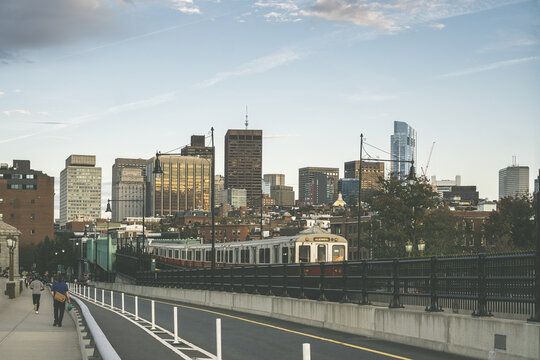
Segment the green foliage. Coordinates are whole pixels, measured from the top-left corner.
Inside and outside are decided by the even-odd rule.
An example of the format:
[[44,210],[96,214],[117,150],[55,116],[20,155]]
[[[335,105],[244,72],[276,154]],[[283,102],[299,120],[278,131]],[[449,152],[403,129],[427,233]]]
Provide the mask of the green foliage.
[[56,238],[57,239],[51,240],[47,237],[37,245],[34,254],[34,258],[36,265],[36,270],[41,273],[48,271],[55,274],[59,263],[66,269],[69,267],[75,268],[77,261],[76,255],[74,253],[74,245],[70,239],[71,233],[57,233]]
[[518,250],[529,250],[534,249],[536,230],[535,220],[533,219],[535,212],[536,200],[533,201],[529,196],[522,197],[508,197],[501,199],[498,203],[498,211],[493,212],[484,225],[484,230],[488,245],[493,246],[496,252],[510,252]]

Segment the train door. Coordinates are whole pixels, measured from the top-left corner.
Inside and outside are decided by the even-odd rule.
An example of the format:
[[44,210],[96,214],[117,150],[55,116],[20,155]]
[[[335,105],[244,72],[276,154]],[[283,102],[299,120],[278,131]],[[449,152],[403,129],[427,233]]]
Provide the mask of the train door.
[[283,264],[285,264],[289,263],[289,248],[285,246],[283,247],[282,248],[282,259],[281,259]]
[[298,248],[298,261],[301,262],[307,262],[307,263],[311,262],[311,246],[309,245],[299,245]]
[[320,244],[318,245],[317,246],[317,257],[316,261],[319,262],[326,262],[327,256],[327,246],[324,244]]

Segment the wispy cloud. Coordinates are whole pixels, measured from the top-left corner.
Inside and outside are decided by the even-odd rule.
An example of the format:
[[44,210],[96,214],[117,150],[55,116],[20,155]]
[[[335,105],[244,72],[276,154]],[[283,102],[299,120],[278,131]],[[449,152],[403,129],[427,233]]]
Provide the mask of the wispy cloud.
[[128,111],[137,110],[143,108],[149,107],[168,102],[172,101],[176,98],[177,90],[172,92],[166,93],[158,95],[145,99],[114,106],[107,110],[108,113],[118,113]]
[[193,0],[169,0],[171,3],[173,8],[183,13],[190,14],[199,14],[201,13],[200,8],[196,5],[194,4]]
[[5,95],[5,92],[1,91],[0,92],[0,96]]
[[253,4],[253,7],[258,10],[266,11],[271,10],[263,15],[266,21],[279,22],[298,22],[302,20],[299,12],[299,8],[295,1],[291,0],[259,0]]
[[31,115],[31,112],[27,110],[23,109],[15,109],[13,110],[8,110],[2,111],[2,114],[6,115],[4,116],[19,115]]
[[539,56],[531,56],[533,57],[528,57],[516,59],[501,61],[476,67],[466,69],[462,70],[439,75],[434,77],[434,80],[441,80],[456,77],[487,71],[494,70],[499,68],[506,67],[529,62],[539,60],[540,58]]
[[521,48],[534,46],[540,44],[538,40],[528,38],[519,39],[510,41],[503,41],[495,43],[486,44],[476,51],[479,53],[485,53],[501,51],[509,49],[517,48]]
[[350,101],[355,102],[378,102],[392,100],[398,98],[398,94],[390,93],[386,94],[382,93],[372,94],[364,93],[360,93],[362,94],[349,94],[345,95],[345,98]]
[[24,91],[20,89],[17,89],[13,91],[16,93],[21,93]]
[[225,72],[221,72],[197,85],[197,87],[209,87],[225,80],[237,77],[255,74],[262,73],[287,64],[294,61],[302,59],[306,54],[300,51],[288,49],[283,51],[253,60],[240,66],[236,70]]

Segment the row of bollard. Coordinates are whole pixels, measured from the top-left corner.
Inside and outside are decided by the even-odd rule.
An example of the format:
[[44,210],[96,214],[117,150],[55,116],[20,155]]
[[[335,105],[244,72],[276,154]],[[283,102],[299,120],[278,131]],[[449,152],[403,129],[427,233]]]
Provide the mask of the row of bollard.
[[[97,303],[97,288],[94,288],[93,300],[90,295],[90,287],[78,284],[74,284],[75,290],[76,293],[82,295],[82,297]],[[217,348],[216,355],[216,360],[222,360],[221,323],[221,318],[216,318],[216,344]],[[173,309],[173,327],[174,333],[173,344],[179,344],[178,329],[178,307],[174,306]],[[303,356],[303,360],[311,360],[310,343],[304,343],[302,348]],[[155,317],[155,301],[151,299],[151,329],[156,330]],[[139,321],[138,310],[138,296],[134,296],[135,306],[135,312],[134,316],[136,321]],[[110,306],[111,310],[114,310],[114,292],[110,289]],[[125,308],[124,293],[121,293],[121,313],[125,314]],[[101,305],[105,307],[105,290],[101,288]]]

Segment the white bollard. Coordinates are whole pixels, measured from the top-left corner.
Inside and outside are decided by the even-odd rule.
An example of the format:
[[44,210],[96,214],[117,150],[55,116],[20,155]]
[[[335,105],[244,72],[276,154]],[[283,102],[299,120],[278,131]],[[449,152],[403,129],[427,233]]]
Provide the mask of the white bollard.
[[124,293],[121,293],[121,304],[122,308],[121,310],[122,314],[125,313],[124,300]]
[[308,343],[303,343],[303,360],[311,360],[310,351],[310,344]]
[[112,290],[110,292],[111,299],[110,302],[111,309],[114,310],[114,294]]
[[104,306],[105,302],[104,301],[104,292],[105,294],[104,289],[102,289],[102,300],[101,298],[102,302],[102,306]]
[[153,299],[151,302],[151,308],[152,324],[151,330],[155,330],[155,302]]
[[179,343],[178,338],[178,328],[177,307],[174,307],[174,344],[178,344]]
[[94,302],[97,302],[97,288],[94,288]]
[[135,320],[138,320],[138,296],[135,296]]
[[222,360],[221,338],[221,319],[217,318],[219,319],[216,319],[216,342],[217,348],[216,359],[218,360]]

